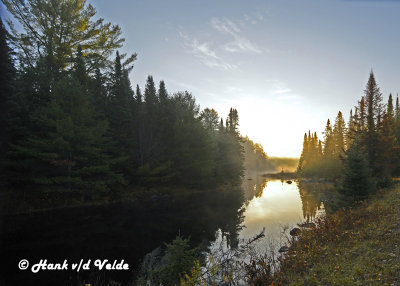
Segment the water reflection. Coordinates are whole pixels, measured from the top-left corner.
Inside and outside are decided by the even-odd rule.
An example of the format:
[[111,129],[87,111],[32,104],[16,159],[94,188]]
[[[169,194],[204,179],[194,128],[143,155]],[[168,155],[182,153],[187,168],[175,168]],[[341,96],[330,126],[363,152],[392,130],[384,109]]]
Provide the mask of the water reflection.
[[[21,258],[36,261],[45,258],[55,261],[101,258],[110,259],[123,259],[137,270],[144,255],[166,242],[171,242],[179,232],[184,237],[190,237],[193,246],[210,246],[216,240],[226,241],[226,247],[237,248],[240,240],[253,237],[266,227],[264,245],[273,239],[280,242],[283,225],[292,226],[299,222],[311,220],[332,208],[334,186],[318,183],[305,183],[291,184],[278,180],[267,180],[258,174],[244,179],[242,185],[235,188],[211,190],[205,193],[195,193],[189,192],[154,202],[150,200],[146,203],[136,204],[127,203],[104,206],[86,207],[42,212],[26,215],[9,216],[3,219],[3,231],[0,235],[2,264],[1,271],[6,274],[10,285],[28,285],[26,281],[41,285],[49,285],[68,280],[72,286],[77,280],[76,273],[68,272],[57,273],[47,272],[34,276],[27,271],[21,272],[15,266]],[[112,279],[126,283],[131,279],[132,273],[110,272],[105,273]],[[89,276],[90,273],[80,273],[80,278]]]
[[[285,181],[277,180],[269,180],[259,176],[251,176],[255,179],[249,181],[243,182],[244,193],[247,200],[245,204],[246,208],[244,215],[243,228],[239,235],[240,238],[247,239],[252,237],[265,227],[266,229],[266,240],[280,244],[284,238],[282,231],[285,227],[289,230],[298,223],[306,221],[309,222],[322,215],[332,210],[337,193],[333,185],[319,182],[298,182],[289,184]],[[265,243],[265,240],[259,243]]]

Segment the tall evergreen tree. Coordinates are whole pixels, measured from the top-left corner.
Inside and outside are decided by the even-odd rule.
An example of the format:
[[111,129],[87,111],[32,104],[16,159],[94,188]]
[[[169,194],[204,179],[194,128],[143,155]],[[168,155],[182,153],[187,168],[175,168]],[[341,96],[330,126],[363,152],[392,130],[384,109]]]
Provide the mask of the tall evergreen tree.
[[356,108],[356,114],[357,115],[353,116],[353,111],[351,108],[350,113],[350,115],[347,127],[347,132],[345,137],[346,137],[345,143],[346,149],[350,146],[356,135],[357,130],[357,126],[356,121],[358,117],[357,110]]
[[140,105],[143,101],[142,93],[138,84],[136,87],[136,95],[135,99],[137,103],[138,104]]
[[381,112],[382,108],[382,96],[379,88],[376,82],[373,72],[371,70],[364,94],[365,92],[365,97],[367,113],[367,121],[365,137],[364,138],[370,166],[375,175],[379,173],[379,169],[375,163],[377,159],[378,153],[377,146],[378,136],[377,131],[378,117]]
[[130,176],[131,170],[133,168],[134,146],[134,130],[133,113],[132,115],[134,101],[133,96],[134,94],[131,88],[128,76],[128,71],[124,69],[121,62],[121,57],[117,51],[114,66],[114,71],[112,75],[112,80],[110,89],[108,111],[108,118],[110,125],[111,137],[113,141],[114,145],[111,151],[114,158],[119,158],[118,163],[119,167],[116,169],[120,172],[123,172],[127,178]]
[[345,151],[345,142],[346,126],[341,111],[339,111],[335,121],[335,123],[333,131],[334,145],[335,143],[334,153],[336,157],[338,157],[342,156],[344,151]]
[[392,95],[390,92],[387,106],[387,112],[388,116],[391,116],[389,117],[394,118],[394,113],[393,100]]
[[345,196],[346,194],[346,199],[350,198],[353,200],[365,199],[364,198],[375,190],[374,182],[371,176],[371,171],[369,168],[368,160],[364,149],[362,144],[357,137],[355,142],[351,145],[349,150],[348,150],[346,159],[344,164],[343,177],[341,180],[341,185],[340,190]]
[[358,113],[359,115],[357,125],[359,131],[362,131],[366,129],[366,111],[365,100],[364,95],[359,102]]
[[324,133],[324,158],[327,160],[333,158],[335,150],[335,144],[333,136],[333,131],[330,122],[330,121],[328,118],[326,125]]
[[165,103],[168,97],[168,93],[166,89],[164,81],[160,81],[158,93],[158,96],[160,103]]

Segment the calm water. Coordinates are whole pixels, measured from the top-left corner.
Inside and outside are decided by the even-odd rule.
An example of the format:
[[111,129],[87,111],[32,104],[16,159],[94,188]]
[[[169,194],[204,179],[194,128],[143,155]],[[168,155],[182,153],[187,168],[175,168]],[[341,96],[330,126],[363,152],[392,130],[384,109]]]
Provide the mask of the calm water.
[[[93,271],[82,272],[78,275],[74,272],[44,272],[37,274],[19,270],[17,266],[21,258],[37,264],[41,258],[54,262],[62,262],[65,258],[70,262],[75,262],[81,259],[123,259],[129,263],[131,269],[139,270],[140,262],[146,254],[165,242],[171,242],[178,233],[186,237],[190,236],[192,245],[212,246],[222,240],[230,247],[236,247],[240,241],[254,236],[265,227],[266,237],[257,243],[257,247],[262,250],[271,240],[278,247],[286,242],[281,231],[286,225],[289,230],[299,222],[309,221],[329,210],[335,195],[333,186],[320,183],[299,184],[295,182],[291,184],[278,180],[266,181],[263,177],[254,175],[245,178],[242,185],[228,190],[212,190],[205,194],[190,194],[177,198],[168,197],[162,201],[141,203],[140,205],[118,204],[108,206],[79,208],[7,217],[3,219],[2,223],[0,256],[1,260],[1,276],[6,281],[0,281],[0,285],[77,285],[77,281],[92,281],[101,274]],[[133,279],[135,273],[125,271],[101,273],[102,280],[112,279],[126,283]]]
[[[242,221],[240,225],[236,242],[232,243],[223,236],[223,231],[219,231],[217,239],[213,245],[213,249],[220,245],[221,241],[233,247],[239,243],[245,242],[259,233],[263,229],[265,229],[265,237],[256,241],[255,246],[259,253],[263,253],[272,251],[276,251],[283,245],[287,245],[287,237],[290,237],[289,231],[299,223],[306,222],[310,222],[323,215],[327,212],[330,213],[334,207],[338,196],[337,192],[332,184],[322,183],[299,183],[294,181],[290,183],[282,180],[267,180],[261,176],[252,175],[243,182],[242,187],[245,197],[245,201],[242,207]],[[324,206],[328,206],[326,210]]]

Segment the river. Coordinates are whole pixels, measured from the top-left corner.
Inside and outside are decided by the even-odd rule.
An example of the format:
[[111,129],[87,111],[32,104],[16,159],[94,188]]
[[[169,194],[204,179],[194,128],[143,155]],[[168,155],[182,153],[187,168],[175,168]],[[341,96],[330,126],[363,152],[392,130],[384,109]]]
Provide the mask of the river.
[[[121,281],[124,285],[131,280],[140,268],[140,263],[145,255],[166,242],[170,242],[179,234],[185,237],[190,237],[193,247],[200,244],[210,247],[222,241],[229,247],[234,247],[257,234],[265,227],[265,238],[256,242],[256,247],[261,251],[272,244],[277,248],[286,243],[285,236],[289,230],[299,222],[310,221],[330,210],[335,196],[335,191],[332,185],[321,183],[303,183],[274,180],[268,180],[259,175],[248,175],[241,185],[230,189],[212,190],[205,193],[189,193],[181,197],[167,197],[156,202],[149,201],[139,204],[122,203],[104,206],[84,207],[10,216],[2,218],[1,247],[0,253],[2,277],[6,277],[2,285],[77,285],[78,281],[92,281],[100,278]],[[50,262],[63,262],[66,258],[69,263],[90,259],[125,260],[133,271],[109,271],[105,273],[91,270],[78,273],[70,271],[42,271],[36,274],[18,269],[18,263],[22,258],[36,264],[42,259],[46,259]]]

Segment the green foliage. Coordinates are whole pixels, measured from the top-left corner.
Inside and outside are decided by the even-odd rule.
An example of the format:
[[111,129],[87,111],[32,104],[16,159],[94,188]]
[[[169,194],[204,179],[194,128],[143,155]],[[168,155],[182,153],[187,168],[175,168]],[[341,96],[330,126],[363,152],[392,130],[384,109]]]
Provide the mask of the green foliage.
[[[382,103],[382,96],[374,75],[371,71],[363,96],[359,102],[354,114],[351,110],[347,129],[341,112],[339,110],[333,129],[328,119],[324,133],[324,147],[320,143],[316,148],[316,134],[312,136],[305,134],[302,153],[298,167],[298,173],[304,177],[323,177],[336,180],[341,178],[343,193],[353,197],[362,198],[374,190],[375,186],[373,182],[377,181],[379,186],[387,186],[391,176],[400,174],[400,144],[398,133],[400,129],[399,104],[397,99],[395,108],[393,104],[393,96],[389,95],[387,110]],[[319,156],[321,148],[323,155]]]
[[171,285],[179,285],[180,281],[186,274],[190,273],[196,266],[198,267],[200,258],[198,249],[190,247],[189,238],[185,239],[178,235],[170,244],[166,244],[166,249],[162,257],[149,265],[150,269],[146,269],[142,276],[138,280],[138,285],[148,285],[149,282],[152,285],[163,285],[167,286]]
[[355,141],[347,152],[347,156],[344,164],[343,175],[340,190],[344,195],[353,200],[363,199],[375,191],[374,181],[371,178],[371,171],[368,164],[367,158],[365,154],[365,150],[358,141]]
[[371,199],[346,210],[339,210],[335,214],[319,220],[316,226],[307,231],[303,231],[300,239],[290,247],[289,252],[281,259],[280,270],[274,276],[274,285],[373,285],[380,284],[385,285],[396,284],[399,268],[399,254],[397,246],[399,242],[397,222],[399,198],[399,188],[387,192],[382,191]]
[[210,131],[214,131],[218,130],[219,124],[219,117],[217,112],[213,109],[205,108],[201,113],[200,118],[205,128],[209,129]]
[[99,190],[104,191],[109,189],[109,184],[122,181],[118,176],[110,171],[108,159],[104,149],[104,137],[107,126],[107,122],[95,121],[91,114],[88,95],[84,93],[79,83],[74,78],[62,80],[55,85],[52,94],[53,98],[49,107],[43,110],[37,115],[38,123],[43,131],[14,145],[10,155],[10,164],[16,176],[14,180],[20,183],[24,181],[41,185],[56,186],[64,185],[69,189]]
[[219,117],[215,110],[207,109],[201,114],[195,99],[188,91],[169,95],[164,81],[160,81],[158,91],[152,76],[148,76],[143,95],[138,85],[133,92],[129,76],[137,54],[129,56],[116,52],[115,61],[109,60],[115,50],[121,47],[124,40],[119,27],[106,23],[101,19],[94,21],[95,9],[84,0],[73,1],[27,0],[3,0],[4,4],[22,28],[17,31],[10,22],[12,44],[18,60],[15,72],[7,39],[7,31],[1,26],[0,36],[2,69],[0,111],[3,136],[0,145],[6,166],[4,172],[9,187],[17,191],[33,189],[38,193],[56,190],[66,192],[73,191],[84,194],[88,200],[95,194],[110,198],[110,193],[115,197],[124,185],[137,185],[170,184],[191,187],[207,187],[239,179],[243,172],[243,149],[240,135],[238,131],[239,115],[235,108],[230,109],[226,128],[218,125]]
[[104,19],[92,20],[96,13],[95,9],[91,4],[87,5],[85,0],[68,0],[64,1],[36,0],[22,1],[24,0],[2,0],[9,11],[22,26],[23,31],[21,32],[15,28],[11,21],[8,23],[13,36],[13,45],[19,53],[21,64],[25,64],[33,67],[42,54],[50,54],[52,57],[53,71],[55,75],[63,71],[71,65],[70,61],[77,50],[79,44],[82,48],[82,53],[88,65],[88,70],[93,72],[96,67],[104,67],[107,63],[108,59],[116,48],[121,47],[124,40],[121,36],[121,31],[120,27],[109,23],[104,23]]

